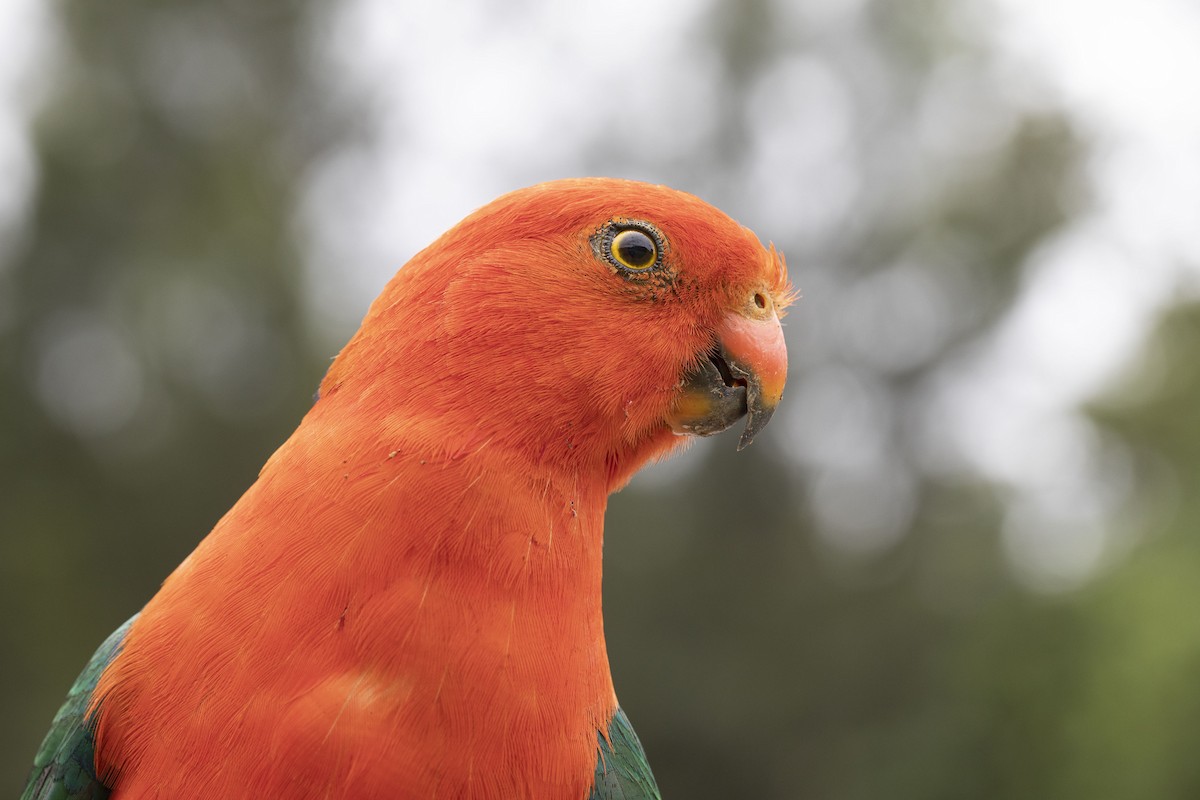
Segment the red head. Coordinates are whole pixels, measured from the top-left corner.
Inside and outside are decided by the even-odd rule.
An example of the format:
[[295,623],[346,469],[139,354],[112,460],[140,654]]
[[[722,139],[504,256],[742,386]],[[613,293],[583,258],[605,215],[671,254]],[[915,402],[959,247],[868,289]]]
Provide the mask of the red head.
[[451,452],[487,444],[546,465],[602,466],[618,485],[649,458],[666,453],[680,440],[673,433],[709,434],[726,428],[748,411],[751,417],[744,444],[766,421],[782,393],[787,361],[777,317],[792,298],[783,260],[745,228],[696,197],[657,185],[610,179],[582,179],[551,182],[510,193],[473,213],[405,265],[372,306],[361,329],[335,362],[323,384],[321,404],[350,404],[388,429],[403,429]]

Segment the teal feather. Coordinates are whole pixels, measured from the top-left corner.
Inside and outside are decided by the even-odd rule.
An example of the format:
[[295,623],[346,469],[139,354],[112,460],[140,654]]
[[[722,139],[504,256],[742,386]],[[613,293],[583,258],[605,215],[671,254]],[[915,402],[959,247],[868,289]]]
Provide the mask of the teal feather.
[[608,728],[607,737],[602,734],[598,735],[599,749],[592,790],[588,800],[661,800],[661,796],[641,744],[624,711],[618,708]]
[[21,800],[106,800],[111,791],[97,776],[94,747],[94,734],[90,720],[86,716],[93,692],[101,674],[117,653],[134,619],[130,619],[105,640],[92,657],[68,693],[66,700],[58,712],[34,760],[34,766]]

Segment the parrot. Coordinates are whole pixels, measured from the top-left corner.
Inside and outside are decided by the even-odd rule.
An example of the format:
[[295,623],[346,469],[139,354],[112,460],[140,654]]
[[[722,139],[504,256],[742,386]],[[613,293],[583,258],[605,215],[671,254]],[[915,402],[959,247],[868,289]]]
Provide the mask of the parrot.
[[256,479],[142,609],[101,644],[70,690],[35,758],[23,800],[192,798],[646,800],[661,796],[641,743],[618,702],[609,668],[601,609],[603,524],[607,501],[641,466],[744,420],[738,450],[756,438],[778,406],[786,383],[787,353],[780,319],[795,296],[782,254],[722,212],[691,194],[655,184],[613,178],[573,178],[511,191],[468,215],[396,271],[328,370],[296,431],[269,457]]

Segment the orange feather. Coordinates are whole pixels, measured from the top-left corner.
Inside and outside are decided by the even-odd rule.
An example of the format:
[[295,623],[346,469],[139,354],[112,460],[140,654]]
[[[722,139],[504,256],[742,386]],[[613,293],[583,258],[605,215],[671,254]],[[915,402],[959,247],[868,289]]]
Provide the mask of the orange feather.
[[[683,441],[664,422],[685,372],[703,358],[719,320],[753,291],[768,291],[780,310],[790,297],[783,259],[726,216],[688,194],[636,182],[590,179],[543,184],[503,197],[471,215],[411,260],[389,283],[322,383],[320,398],[288,441],[268,460],[258,479],[148,603],[96,690],[97,762],[114,785],[113,800],[203,795],[230,798],[584,798],[590,788],[597,744],[616,708],[601,617],[601,556],[606,498],[648,460],[664,456]],[[632,284],[595,256],[589,237],[613,218],[652,221],[665,237],[664,282]]]

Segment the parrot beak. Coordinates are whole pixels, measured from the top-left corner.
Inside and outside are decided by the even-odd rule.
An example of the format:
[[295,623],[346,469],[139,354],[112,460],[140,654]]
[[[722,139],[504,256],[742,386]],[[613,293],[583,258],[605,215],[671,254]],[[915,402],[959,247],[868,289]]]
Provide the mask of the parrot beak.
[[724,318],[716,330],[716,343],[699,365],[682,379],[679,396],[668,417],[668,422],[675,433],[707,436],[724,431],[745,415],[749,418],[739,441],[738,450],[743,450],[768,423],[782,395],[786,380],[787,356],[782,329],[774,310],[749,316],[741,313],[731,313]]

